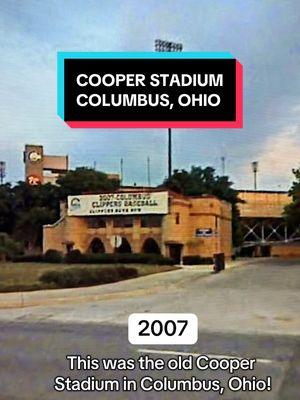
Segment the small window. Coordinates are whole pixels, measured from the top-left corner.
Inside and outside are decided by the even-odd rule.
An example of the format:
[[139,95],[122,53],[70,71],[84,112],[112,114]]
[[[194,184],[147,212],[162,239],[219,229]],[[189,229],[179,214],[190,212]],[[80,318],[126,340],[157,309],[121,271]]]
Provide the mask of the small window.
[[88,217],[87,220],[87,224],[88,228],[98,229],[99,228],[106,228],[106,219],[103,217]]
[[141,217],[141,227],[161,227],[162,223],[162,216],[160,215],[145,215]]
[[175,218],[175,224],[178,224],[176,225],[180,224],[180,214],[178,213],[176,213]]
[[133,227],[133,218],[131,217],[123,216],[121,217],[117,217],[113,218],[113,227],[115,227],[128,228]]

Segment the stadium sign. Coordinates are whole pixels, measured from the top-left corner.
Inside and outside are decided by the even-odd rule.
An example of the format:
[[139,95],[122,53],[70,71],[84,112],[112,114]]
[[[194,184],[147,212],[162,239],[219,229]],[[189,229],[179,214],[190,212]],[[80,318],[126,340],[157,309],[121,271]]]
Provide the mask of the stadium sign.
[[58,64],[58,115],[72,128],[241,128],[243,124],[242,89],[242,65],[229,52],[113,52],[105,53],[59,52],[57,60]]
[[159,214],[168,214],[168,191],[163,191],[161,192],[132,192],[110,193],[90,195],[68,196],[68,216],[92,216],[125,215]]

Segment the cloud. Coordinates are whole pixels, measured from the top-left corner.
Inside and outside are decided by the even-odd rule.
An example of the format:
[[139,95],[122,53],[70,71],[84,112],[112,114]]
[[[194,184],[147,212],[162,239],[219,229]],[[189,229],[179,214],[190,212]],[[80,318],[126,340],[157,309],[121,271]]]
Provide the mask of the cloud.
[[[300,167],[300,161],[299,157],[300,151],[300,125],[295,124],[286,127],[276,134],[267,137],[261,146],[261,151],[258,152],[255,160],[259,162],[258,171],[258,189],[263,189],[267,188],[271,189],[287,190],[293,178],[292,169]],[[243,171],[251,180],[251,176],[249,173],[249,163],[243,167]]]
[[[221,173],[221,155],[226,155],[226,172],[239,188],[254,187],[250,162],[256,159],[260,162],[259,188],[268,189],[282,187],[287,188],[291,177],[291,167],[297,167],[299,156],[298,124],[300,83],[299,74],[299,28],[298,19],[300,3],[293,0],[282,3],[226,1],[226,7],[222,0],[211,2],[204,0],[166,0],[158,5],[156,0],[144,2],[137,0],[120,1],[70,0],[63,2],[56,0],[40,2],[35,0],[17,1],[2,0],[0,8],[0,42],[2,58],[6,61],[0,65],[1,84],[0,89],[0,160],[7,160],[8,180],[15,181],[23,177],[22,149],[25,143],[44,144],[47,154],[70,154],[72,168],[81,165],[92,165],[95,159],[98,168],[105,171],[118,172],[120,165],[120,157],[124,159],[125,183],[147,183],[147,156],[151,157],[152,183],[161,183],[166,173],[166,130],[71,130],[56,116],[56,54],[57,50],[100,51],[122,51],[152,50],[154,38],[159,37],[182,42],[185,50],[231,51],[244,65],[244,110],[245,124],[242,130],[173,130],[173,168],[188,168],[192,165],[213,165]],[[289,106],[292,112],[286,113]]]

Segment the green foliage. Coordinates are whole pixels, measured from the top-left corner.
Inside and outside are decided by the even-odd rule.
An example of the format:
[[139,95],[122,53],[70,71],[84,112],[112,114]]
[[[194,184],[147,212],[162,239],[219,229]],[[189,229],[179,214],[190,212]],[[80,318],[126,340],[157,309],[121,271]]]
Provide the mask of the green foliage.
[[65,262],[69,264],[75,264],[80,263],[78,264],[85,263],[86,258],[85,255],[82,254],[80,250],[76,249],[71,251],[65,256]]
[[74,250],[65,256],[65,262],[71,264],[112,264],[116,263],[133,264],[145,264],[168,265],[174,265],[174,261],[172,259],[165,257],[161,255],[153,254],[146,254],[134,253],[124,254],[120,253],[90,254],[83,254],[78,250]]
[[16,186],[11,189],[14,218],[12,219],[11,230],[13,236],[26,244],[29,250],[32,250],[42,245],[42,225],[54,223],[59,218],[59,197],[58,188],[50,184],[36,186],[32,186],[24,182],[19,182]]
[[198,255],[192,255],[190,256],[183,256],[183,258],[182,260],[184,265],[208,265],[213,264],[213,258],[209,257],[202,257]]
[[109,179],[107,174],[95,170],[90,168],[81,167],[73,171],[69,171],[66,175],[59,178],[57,182],[60,186],[60,195],[63,200],[69,195],[77,195],[88,192],[107,191],[112,191],[116,190],[119,186],[120,182],[117,180]]
[[53,249],[48,249],[44,255],[43,260],[43,261],[49,263],[62,263],[63,259],[63,257],[62,253],[58,251]]
[[193,196],[197,195],[210,194],[214,195],[229,202],[233,202],[237,200],[237,192],[231,187],[233,182],[230,182],[227,176],[219,176],[215,174],[214,168],[210,167],[203,168],[199,166],[192,166],[190,172],[183,170],[175,170],[172,176],[164,182],[164,185],[174,191]]
[[26,262],[31,263],[35,262],[37,263],[45,261],[42,254],[23,254],[21,255],[17,255],[13,257],[12,256],[12,261],[18,263],[18,262],[22,263]]
[[119,187],[119,181],[108,179],[107,175],[101,172],[86,168],[78,168],[74,171],[70,171],[58,180],[59,186],[48,184],[44,185],[32,186],[27,183],[21,181],[12,188],[10,184],[0,185],[0,232],[5,232],[24,243],[30,252],[42,246],[42,233],[43,225],[54,223],[59,217],[59,203],[60,199],[65,200],[67,195],[98,191],[111,191]]
[[241,201],[238,197],[238,192],[232,188],[232,183],[227,176],[219,176],[215,174],[215,169],[211,167],[203,168],[199,166],[193,166],[189,172],[185,170],[175,170],[171,178],[164,181],[163,186],[167,187],[171,190],[190,196],[197,196],[206,194],[213,195],[232,204],[232,219],[233,245],[238,246],[241,242],[242,237],[241,233],[239,217],[239,211],[237,205]]
[[89,268],[75,267],[63,270],[56,270],[48,271],[42,274],[39,279],[42,283],[49,284],[53,284],[60,288],[76,287],[112,283],[120,280],[133,278],[138,276],[137,270],[133,268],[127,268],[124,266],[120,266],[116,268],[111,267]]
[[56,218],[56,213],[54,210],[50,210],[46,207],[34,207],[27,211],[24,211],[18,216],[15,227],[15,236],[20,240],[25,239],[27,241],[29,249],[42,246],[42,235],[43,225],[55,222]]
[[291,203],[286,206],[285,205],[284,213],[284,217],[287,221],[288,225],[295,229],[299,227],[300,225],[300,168],[298,169],[293,169],[294,179],[294,180],[291,187],[289,191],[289,195],[291,198]]
[[7,259],[5,258],[10,258],[13,256],[22,252],[23,248],[21,244],[15,241],[11,238],[5,233],[0,233],[0,260],[4,261]]
[[12,189],[11,188],[10,184],[6,184],[4,185],[0,185],[0,232],[12,233],[12,230],[15,218],[13,207],[13,198],[14,198]]

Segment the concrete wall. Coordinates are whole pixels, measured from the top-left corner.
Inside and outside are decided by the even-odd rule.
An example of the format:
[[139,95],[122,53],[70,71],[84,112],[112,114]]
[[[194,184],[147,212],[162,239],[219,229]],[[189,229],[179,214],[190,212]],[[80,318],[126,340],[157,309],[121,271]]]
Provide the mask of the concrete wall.
[[300,257],[300,243],[286,243],[288,244],[284,244],[272,245],[271,250],[271,256],[286,257]]
[[68,156],[51,156],[45,155],[44,157],[43,168],[44,170],[59,171],[66,172],[68,169]]
[[291,199],[286,192],[277,192],[243,191],[239,191],[239,198],[245,201],[245,203],[240,203],[239,207],[241,218],[281,218],[284,210],[284,206],[290,203]]

